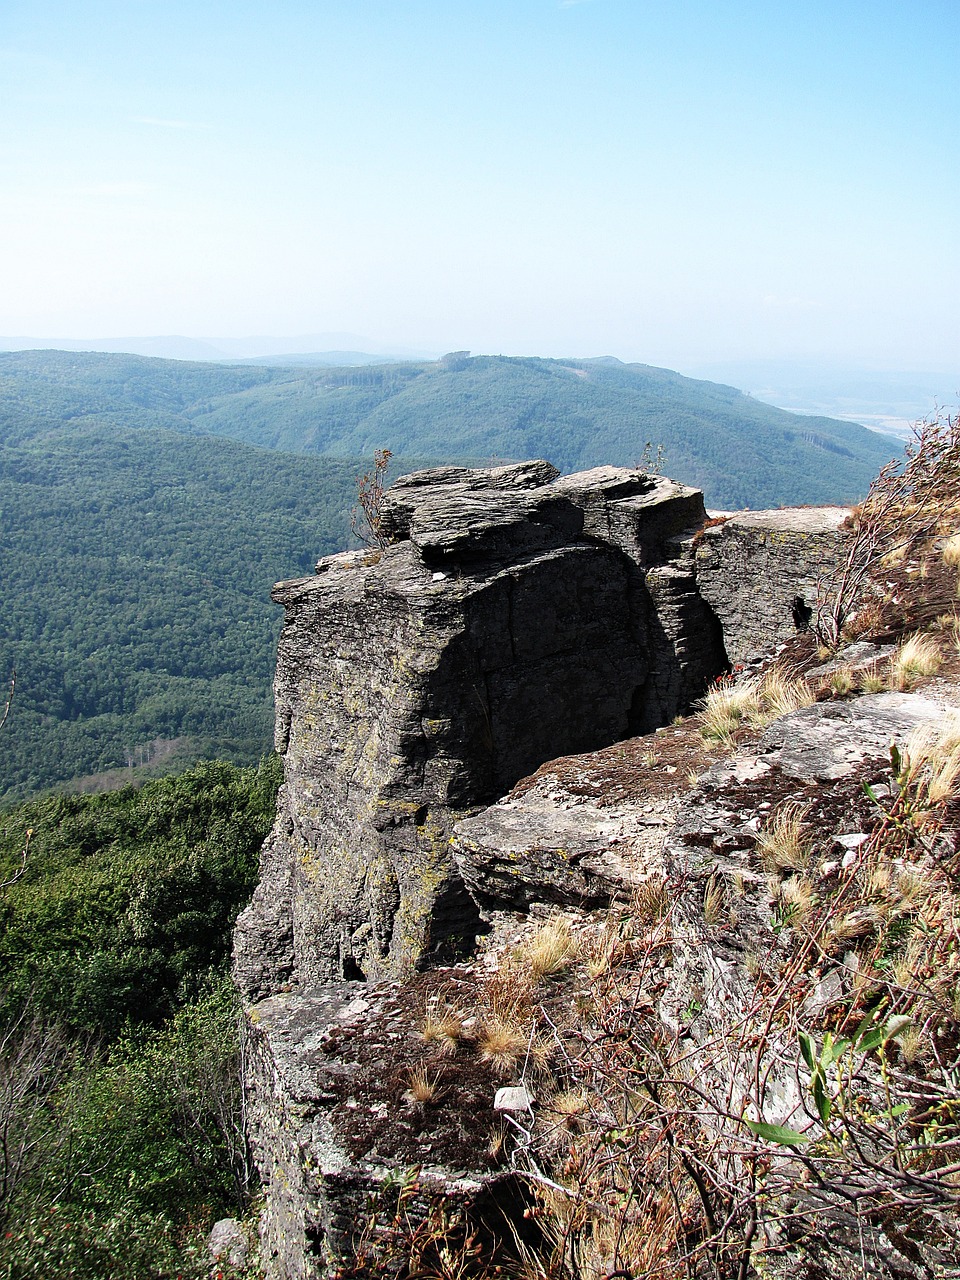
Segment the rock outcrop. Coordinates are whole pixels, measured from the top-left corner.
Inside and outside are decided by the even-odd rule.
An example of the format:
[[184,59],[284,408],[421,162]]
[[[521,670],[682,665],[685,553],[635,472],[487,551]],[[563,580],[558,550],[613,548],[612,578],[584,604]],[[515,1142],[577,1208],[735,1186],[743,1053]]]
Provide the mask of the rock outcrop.
[[[263,849],[260,886],[236,928],[235,975],[249,1006],[251,1136],[265,1183],[264,1260],[271,1280],[318,1277],[344,1253],[361,1203],[402,1168],[420,1165],[433,1192],[452,1196],[465,1214],[491,1190],[481,1137],[493,1114],[494,1077],[478,1068],[470,1132],[450,1116],[430,1129],[420,1112],[395,1113],[419,1021],[437,986],[470,988],[472,970],[448,967],[472,953],[476,935],[500,920],[549,903],[592,909],[617,901],[650,873],[677,804],[639,797],[632,782],[614,797],[598,782],[625,738],[658,730],[700,697],[709,683],[767,638],[791,635],[809,617],[815,574],[838,554],[840,517],[778,512],[706,528],[701,494],[665,479],[614,467],[562,478],[545,462],[481,470],[442,468],[403,478],[385,496],[381,525],[386,547],[325,558],[314,577],[278,584],[273,597],[286,608],[276,678],[277,744],[286,770],[276,824]],[[560,775],[547,762],[590,752],[596,777]],[[761,568],[773,586],[757,589]]]
[[721,623],[727,656],[733,665],[786,639],[809,624],[816,601],[818,581],[828,577],[835,562],[842,526],[850,513],[848,508],[824,507],[736,513],[705,528],[696,548],[696,575],[699,591]]
[[381,551],[328,557],[313,578],[278,584],[273,597],[286,608],[276,678],[277,746],[286,764],[280,814],[265,851],[260,887],[238,927],[236,974],[246,995],[258,998],[283,985],[397,976],[470,945],[481,922],[449,854],[449,836],[456,821],[496,799],[548,758],[599,748],[662,724],[691,702],[727,665],[717,622],[695,590],[690,542],[704,515],[701,494],[667,480],[611,467],[561,479],[545,462],[481,471],[447,468],[407,476],[386,495],[381,529],[393,540]]

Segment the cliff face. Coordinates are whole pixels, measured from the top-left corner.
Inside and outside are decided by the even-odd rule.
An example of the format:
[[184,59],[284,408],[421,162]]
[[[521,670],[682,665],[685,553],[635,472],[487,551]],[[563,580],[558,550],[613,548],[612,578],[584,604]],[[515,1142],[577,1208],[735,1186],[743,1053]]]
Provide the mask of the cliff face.
[[264,856],[263,879],[237,933],[237,976],[248,997],[266,995],[283,984],[406,975],[426,960],[471,945],[480,920],[449,855],[449,837],[456,820],[494,800],[547,759],[603,746],[662,723],[691,701],[727,665],[718,624],[695,590],[691,549],[678,537],[704,520],[701,494],[670,482],[611,467],[563,479],[546,463],[533,463],[476,473],[453,468],[408,476],[389,492],[383,528],[394,541],[381,553],[352,553],[322,561],[316,577],[278,585],[273,596],[286,608],[276,677],[277,745],[286,765],[281,812]]
[[[465,1205],[490,1181],[481,1138],[445,1121],[424,1146],[414,1122],[396,1124],[385,1098],[403,1093],[403,1054],[436,989],[459,984],[461,1005],[478,979],[470,957],[477,933],[506,913],[517,918],[539,902],[603,907],[645,878],[673,812],[639,805],[629,796],[585,822],[553,781],[525,784],[524,800],[488,807],[548,761],[594,751],[609,762],[618,742],[669,723],[736,659],[795,633],[813,605],[812,584],[837,553],[840,510],[814,520],[809,513],[780,512],[706,528],[701,494],[665,479],[613,467],[562,478],[545,462],[482,471],[446,468],[405,477],[387,494],[382,528],[391,541],[382,552],[349,553],[319,562],[316,577],[278,584],[273,597],[287,610],[276,667],[277,744],[286,768],[277,822],[263,850],[260,885],[236,929],[235,974],[250,1009],[252,1127],[267,1194],[264,1230],[269,1275],[318,1276],[342,1250],[346,1227],[362,1196],[398,1167],[419,1166]],[[390,1077],[374,1112],[391,1133],[357,1146],[356,1091],[368,1098]],[[487,1067],[478,1077],[475,1112],[497,1084]]]

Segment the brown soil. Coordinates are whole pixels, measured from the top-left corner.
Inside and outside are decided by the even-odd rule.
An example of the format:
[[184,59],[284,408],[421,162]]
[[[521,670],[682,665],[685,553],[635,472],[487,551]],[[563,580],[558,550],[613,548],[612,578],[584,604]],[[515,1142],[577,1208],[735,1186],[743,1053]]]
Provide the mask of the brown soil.
[[[378,998],[379,1008],[364,1014],[357,1024],[333,1030],[316,1056],[321,1063],[324,1055],[358,1068],[341,1083],[335,1076],[324,1077],[335,1100],[327,1113],[353,1159],[402,1166],[443,1166],[447,1171],[489,1169],[484,1157],[492,1131],[500,1124],[493,1107],[496,1089],[505,1082],[480,1060],[474,1043],[464,1038],[453,1055],[444,1055],[436,1046],[425,1044],[420,1034],[428,1001],[435,1000],[469,1011],[476,1007],[477,978],[470,968],[447,968],[420,974],[403,984],[396,984],[389,999]],[[432,1100],[421,1107],[404,1098],[410,1087],[411,1073],[421,1067],[436,1085]]]

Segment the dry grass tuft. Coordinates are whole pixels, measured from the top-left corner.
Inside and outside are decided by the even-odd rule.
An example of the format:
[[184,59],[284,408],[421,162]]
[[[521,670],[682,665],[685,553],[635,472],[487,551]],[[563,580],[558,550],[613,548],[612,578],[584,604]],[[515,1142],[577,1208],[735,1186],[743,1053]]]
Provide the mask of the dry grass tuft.
[[[911,735],[901,754],[901,772],[898,780],[901,786],[910,789],[915,796],[918,814],[925,807],[930,810],[937,810],[958,794],[960,778],[960,721],[955,713],[944,718],[938,730],[920,729]],[[926,815],[929,821],[935,817],[932,813]]]
[[830,673],[826,682],[826,686],[834,695],[842,697],[851,693],[856,687],[856,678],[851,668],[847,667],[841,667]]
[[944,804],[956,796],[958,792],[957,782],[960,777],[960,743],[956,743],[950,749],[936,759],[930,762],[930,775],[926,788],[926,799],[931,805],[938,806]]
[[912,912],[917,910],[930,892],[933,874],[933,869],[923,864],[909,864],[899,869],[896,877],[895,886],[900,899],[899,907],[902,912]]
[[814,691],[804,679],[789,677],[780,666],[774,665],[764,676],[759,686],[760,718],[762,722],[767,722],[807,706],[813,705],[816,700]]
[[830,932],[835,945],[844,947],[873,933],[882,919],[882,912],[874,905],[864,905],[847,912],[839,919],[832,923]]
[[942,657],[938,643],[932,636],[915,632],[901,643],[893,659],[894,680],[898,688],[906,689],[919,677],[931,676],[937,672],[942,662]]
[[666,882],[660,878],[652,877],[639,884],[635,890],[632,899],[632,913],[639,922],[645,924],[655,923],[666,915],[669,905]]
[[768,822],[757,833],[757,844],[761,851],[764,869],[773,875],[804,870],[810,864],[811,846],[804,830],[804,824],[809,807],[792,801],[779,808]]
[[726,682],[714,685],[707,693],[700,705],[700,731],[705,740],[730,743],[738,728],[757,714],[759,707],[758,685],[756,681],[748,681],[736,686]]
[[760,680],[752,679],[736,685],[723,681],[710,689],[700,706],[701,735],[708,741],[730,743],[738,729],[747,724],[761,727],[782,716],[816,702],[815,693],[804,679],[790,676],[779,665],[773,665]]
[[486,1150],[486,1155],[489,1161],[497,1164],[504,1154],[508,1133],[505,1125],[501,1124],[491,1129],[488,1139]]
[[810,917],[817,902],[817,895],[813,884],[809,878],[799,875],[794,875],[778,884],[776,894],[777,900],[786,922],[793,925],[805,923]]
[[941,554],[943,562],[950,567],[960,567],[960,533],[956,533],[945,539],[941,546]]
[[618,922],[608,919],[599,933],[592,936],[582,949],[587,976],[595,980],[611,971],[624,952],[624,939],[622,927]]
[[560,972],[572,962],[577,952],[577,941],[572,932],[569,919],[562,916],[555,916],[539,927],[532,935],[515,953],[515,962],[520,965],[526,963],[532,980],[537,983],[544,978]]
[[552,1129],[568,1133],[581,1132],[590,1109],[590,1098],[581,1090],[572,1089],[561,1092],[548,1099],[544,1107],[544,1113],[548,1123]]
[[711,927],[719,924],[723,916],[726,897],[725,888],[722,877],[716,873],[710,876],[705,886],[702,905],[703,917],[706,924]]
[[423,1067],[409,1069],[409,1086],[403,1095],[403,1100],[415,1111],[421,1111],[427,1106],[437,1101],[439,1097],[438,1089],[439,1073],[431,1078]]
[[905,1064],[911,1066],[921,1060],[925,1055],[928,1047],[926,1038],[920,1029],[913,1025],[909,1025],[896,1039]]
[[860,676],[860,689],[865,693],[874,694],[886,691],[890,688],[891,680],[890,671],[884,672],[875,665]]
[[455,1053],[463,1036],[463,1015],[457,1009],[445,1005],[427,1007],[420,1033],[424,1043],[436,1047],[442,1054],[451,1055]]
[[484,1016],[477,1033],[477,1046],[481,1060],[490,1064],[501,1076],[511,1073],[525,1054],[529,1038],[518,1022],[510,1017],[492,1012]]

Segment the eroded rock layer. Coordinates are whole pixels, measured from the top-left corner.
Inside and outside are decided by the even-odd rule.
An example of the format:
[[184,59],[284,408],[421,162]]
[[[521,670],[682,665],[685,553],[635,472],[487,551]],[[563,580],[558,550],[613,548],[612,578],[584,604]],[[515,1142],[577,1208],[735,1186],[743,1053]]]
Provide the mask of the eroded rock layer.
[[[788,636],[813,604],[814,565],[838,554],[837,518],[807,539],[808,513],[778,512],[728,532],[708,528],[700,492],[642,472],[606,467],[563,479],[545,462],[490,469],[439,468],[403,478],[386,496],[381,519],[386,548],[325,558],[314,577],[278,584],[273,597],[286,608],[276,676],[277,744],[286,769],[276,824],[263,849],[260,884],[235,933],[235,975],[250,1005],[248,1094],[251,1135],[267,1193],[263,1227],[267,1275],[286,1280],[323,1275],[345,1255],[363,1198],[380,1194],[398,1169],[421,1164],[435,1190],[470,1209],[491,1179],[482,1155],[483,1135],[492,1123],[495,1079],[479,1067],[467,1133],[456,1116],[428,1126],[403,1090],[423,1011],[451,985],[473,982],[470,972],[443,968],[471,950],[481,929],[553,903],[595,910],[623,897],[656,863],[676,804],[644,798],[613,744],[662,727],[701,696],[710,682],[765,639]],[[660,768],[682,778],[687,766],[666,729],[653,750]],[[773,575],[773,587],[759,589],[752,577],[762,563]],[[586,767],[546,763],[593,752]]]
[[387,494],[382,529],[396,540],[377,553],[351,553],[322,560],[315,577],[277,585],[273,596],[286,608],[276,678],[277,744],[286,765],[281,811],[266,850],[260,887],[237,932],[237,976],[249,997],[266,995],[283,985],[400,975],[472,941],[480,920],[448,851],[454,822],[495,799],[549,758],[596,749],[664,723],[726,667],[719,629],[695,591],[689,553],[670,541],[703,520],[702,495],[670,481],[607,467],[560,480],[546,462],[484,471],[444,468],[407,477]]

